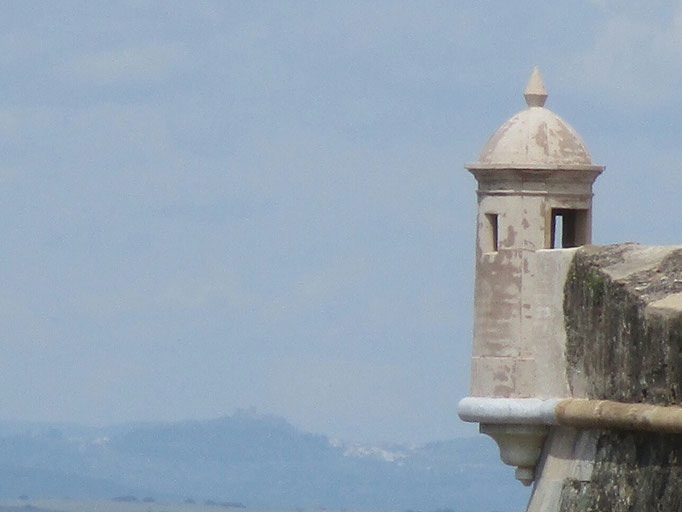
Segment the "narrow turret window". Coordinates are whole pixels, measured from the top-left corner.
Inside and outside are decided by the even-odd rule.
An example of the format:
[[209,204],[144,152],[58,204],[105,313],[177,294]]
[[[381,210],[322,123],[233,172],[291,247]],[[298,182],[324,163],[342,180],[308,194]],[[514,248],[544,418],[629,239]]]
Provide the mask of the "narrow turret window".
[[489,246],[487,252],[494,251],[498,251],[498,214],[488,213],[485,216],[487,220]]

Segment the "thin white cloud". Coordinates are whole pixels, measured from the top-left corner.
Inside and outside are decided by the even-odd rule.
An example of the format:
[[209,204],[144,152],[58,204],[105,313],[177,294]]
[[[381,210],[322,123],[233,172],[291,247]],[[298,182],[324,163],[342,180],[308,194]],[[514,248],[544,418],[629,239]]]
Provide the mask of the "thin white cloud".
[[[597,2],[604,12],[605,19],[595,32],[593,43],[586,49],[569,56],[559,68],[567,83],[575,83],[586,94],[597,95],[628,106],[650,107],[663,104],[677,96],[682,78],[682,5],[678,2],[676,6],[670,3],[667,9],[645,9],[637,5],[628,6],[619,4],[617,9],[609,2]],[[669,16],[661,16],[661,11],[668,11]]]
[[164,80],[183,70],[188,60],[188,54],[185,48],[178,43],[158,44],[151,44],[105,51],[85,53],[73,57],[70,61],[62,70],[62,75],[68,80],[73,80],[99,86],[109,85],[139,83],[156,83]]

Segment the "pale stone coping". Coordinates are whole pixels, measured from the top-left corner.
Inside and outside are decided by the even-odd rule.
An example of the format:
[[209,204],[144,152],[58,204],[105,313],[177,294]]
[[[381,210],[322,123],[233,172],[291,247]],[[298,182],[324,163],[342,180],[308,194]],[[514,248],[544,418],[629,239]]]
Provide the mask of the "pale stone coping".
[[663,310],[678,311],[682,311],[682,292],[678,292],[667,296],[651,303],[646,306],[646,310]]
[[659,265],[668,256],[673,252],[677,250],[682,249],[682,245],[670,245],[656,246],[644,245],[629,242],[622,245],[625,249],[620,260],[602,267],[601,270],[614,280],[617,281],[625,279],[630,275],[649,270]]
[[485,424],[514,424],[537,425],[557,425],[556,408],[562,399],[513,398],[465,397],[458,404],[458,415],[464,422],[473,422]]

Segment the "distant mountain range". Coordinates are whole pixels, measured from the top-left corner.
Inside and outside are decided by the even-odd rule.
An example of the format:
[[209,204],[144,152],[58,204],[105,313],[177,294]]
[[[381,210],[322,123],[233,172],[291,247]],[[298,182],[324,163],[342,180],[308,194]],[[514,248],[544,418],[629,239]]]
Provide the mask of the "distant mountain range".
[[212,420],[157,424],[132,424],[106,428],[89,428],[70,425],[30,424],[0,422],[0,498],[32,497],[114,498],[131,497],[238,504],[242,503],[249,507],[420,510],[518,511],[524,509],[528,493],[513,477],[513,470],[500,462],[493,442],[483,436],[430,443],[419,447],[395,446],[350,446],[331,441],[325,436],[301,432],[279,417],[238,412],[231,416]]

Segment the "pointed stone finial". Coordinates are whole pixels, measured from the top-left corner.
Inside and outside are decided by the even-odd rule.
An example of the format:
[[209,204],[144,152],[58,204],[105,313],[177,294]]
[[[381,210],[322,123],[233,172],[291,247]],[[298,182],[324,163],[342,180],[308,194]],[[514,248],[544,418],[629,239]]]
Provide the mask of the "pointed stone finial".
[[547,93],[541,75],[537,66],[533,69],[525,90],[524,95],[526,102],[529,107],[542,107],[546,101]]

